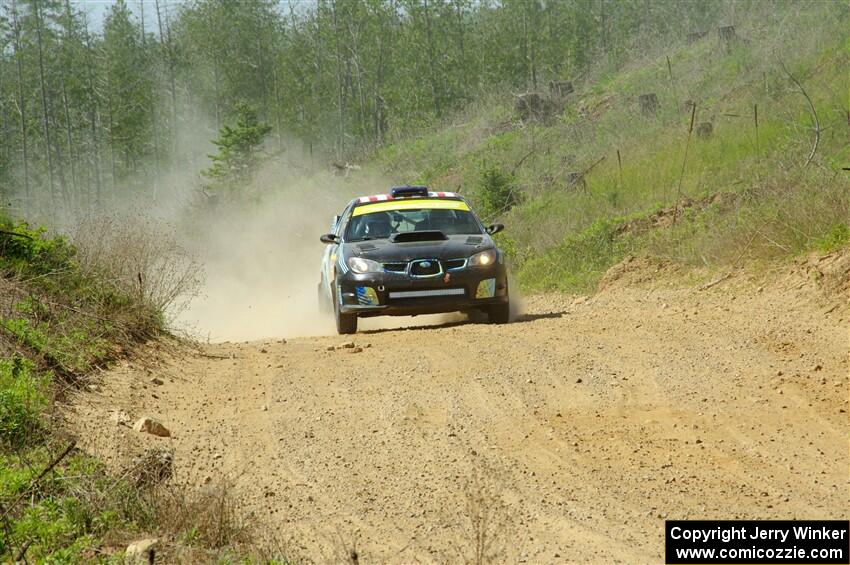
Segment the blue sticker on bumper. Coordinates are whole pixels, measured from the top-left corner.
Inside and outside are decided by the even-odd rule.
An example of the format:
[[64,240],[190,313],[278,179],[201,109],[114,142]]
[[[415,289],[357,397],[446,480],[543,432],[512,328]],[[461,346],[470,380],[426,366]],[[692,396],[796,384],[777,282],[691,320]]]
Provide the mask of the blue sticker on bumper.
[[358,304],[366,306],[376,306],[381,305],[375,291],[372,287],[358,287],[355,288],[357,297]]
[[481,280],[476,290],[475,299],[493,298],[495,296],[496,278]]

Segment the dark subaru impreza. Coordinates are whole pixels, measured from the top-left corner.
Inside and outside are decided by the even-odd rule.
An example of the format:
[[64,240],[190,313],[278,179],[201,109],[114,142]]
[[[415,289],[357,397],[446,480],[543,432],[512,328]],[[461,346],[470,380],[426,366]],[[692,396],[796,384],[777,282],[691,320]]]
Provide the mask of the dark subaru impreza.
[[432,192],[421,186],[394,187],[390,193],[356,198],[333,220],[331,233],[322,236],[321,241],[326,244],[318,290],[320,306],[324,311],[333,311],[339,334],[356,333],[358,317],[482,311],[495,323],[506,323],[509,319],[509,295],[507,275],[503,254],[490,236],[504,228],[500,223],[485,227],[460,195],[449,192]]

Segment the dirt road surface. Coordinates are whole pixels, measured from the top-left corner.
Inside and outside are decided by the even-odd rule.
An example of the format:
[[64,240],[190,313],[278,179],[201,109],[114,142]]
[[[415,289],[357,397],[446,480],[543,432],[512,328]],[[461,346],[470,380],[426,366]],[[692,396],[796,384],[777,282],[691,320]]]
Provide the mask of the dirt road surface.
[[[848,501],[848,300],[844,293],[822,294],[798,268],[756,283],[740,275],[703,290],[674,276],[659,280],[641,264],[611,277],[599,295],[578,299],[548,295],[527,299],[525,316],[507,326],[450,323],[433,327],[360,333],[352,339],[335,336],[207,345],[199,349],[152,347],[146,359],[127,362],[103,377],[101,391],[78,397],[67,415],[84,448],[117,464],[154,445],[174,448],[176,480],[207,487],[229,481],[244,496],[245,510],[262,520],[295,553],[320,562],[336,561],[355,545],[361,563],[457,563],[470,559],[476,543],[474,516],[487,512],[488,551],[496,562],[561,563],[661,562],[664,518],[746,518],[787,519],[847,517]],[[109,416],[117,410],[159,418],[172,432],[172,438],[156,438],[117,424]],[[353,340],[356,348],[338,347]]]

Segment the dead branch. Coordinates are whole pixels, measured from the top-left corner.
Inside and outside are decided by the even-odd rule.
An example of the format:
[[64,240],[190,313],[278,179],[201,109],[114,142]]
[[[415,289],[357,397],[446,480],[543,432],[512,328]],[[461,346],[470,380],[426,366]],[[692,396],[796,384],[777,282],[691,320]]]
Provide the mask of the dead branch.
[[24,238],[32,240],[35,239],[29,235],[5,230],[0,230],[0,234]]
[[582,178],[585,176],[594,168],[606,158],[606,156],[604,155],[601,157],[581,172],[580,175]]
[[18,503],[26,497],[38,483],[64,459],[76,446],[76,441],[72,440],[64,450],[46,467],[41,472],[36,478],[32,480],[27,488],[23,490],[15,500],[6,507],[2,517],[5,519],[7,515],[16,507]]
[[24,557],[27,551],[32,544],[34,540],[30,539],[22,546],[16,557],[15,562],[25,561]]
[[802,85],[787,69],[783,61],[780,60],[780,65],[783,70],[798,88],[807,101],[815,124],[815,137],[811,151],[803,167],[807,167],[811,162],[819,146],[821,130],[819,119],[814,105],[810,97],[805,89]]
[[202,357],[214,359],[221,359],[228,360],[238,358],[233,355],[228,355],[214,354],[199,352],[198,354]]
[[516,171],[528,157],[532,155],[535,151],[535,149],[532,149],[532,150],[525,154],[514,166],[511,172],[512,176]]
[[731,271],[717,278],[710,282],[699,287],[699,290],[702,291],[706,290],[728,279],[732,276],[732,271]]

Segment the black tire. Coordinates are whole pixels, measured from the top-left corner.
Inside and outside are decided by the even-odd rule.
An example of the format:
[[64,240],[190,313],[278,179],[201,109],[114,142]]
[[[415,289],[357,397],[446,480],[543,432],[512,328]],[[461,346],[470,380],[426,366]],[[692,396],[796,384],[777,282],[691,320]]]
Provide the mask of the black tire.
[[355,334],[357,330],[358,320],[356,315],[346,314],[340,312],[339,308],[338,301],[334,299],[334,314],[337,332],[342,335],[349,334]]
[[467,312],[468,320],[470,323],[477,324],[482,324],[489,323],[490,320],[489,315],[489,308],[483,309],[484,308],[472,310]]
[[510,305],[507,301],[506,303],[491,305],[488,310],[488,315],[490,323],[499,324],[507,324],[510,320]]

